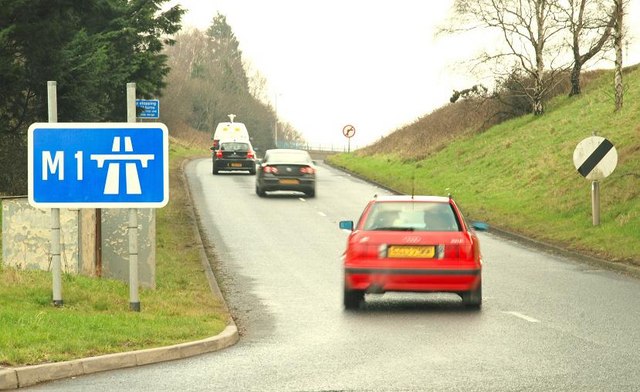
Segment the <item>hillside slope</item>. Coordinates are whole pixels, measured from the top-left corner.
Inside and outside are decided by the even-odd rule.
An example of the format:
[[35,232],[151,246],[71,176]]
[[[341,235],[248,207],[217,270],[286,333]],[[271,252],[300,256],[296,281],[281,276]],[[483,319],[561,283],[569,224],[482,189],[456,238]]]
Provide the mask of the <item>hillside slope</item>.
[[[401,154],[369,149],[330,157],[328,161],[404,193],[435,194],[452,193],[470,218],[484,220],[497,227],[560,246],[616,261],[640,265],[640,145],[640,71],[636,67],[625,74],[625,105],[619,113],[614,112],[612,74],[606,73],[592,82],[581,97],[560,96],[550,101],[545,115],[537,117],[529,115],[504,122],[479,133],[466,132],[451,138],[434,152],[426,154]],[[618,153],[618,165],[613,174],[601,182],[601,222],[599,226],[592,226],[591,183],[576,172],[572,157],[578,142],[594,134],[605,137],[613,143]],[[408,145],[419,146],[422,139],[416,138]]]
[[[449,103],[419,118],[413,123],[398,129],[381,139],[365,147],[358,150],[357,154],[364,155],[391,154],[400,156],[404,159],[414,160],[424,158],[459,137],[469,137],[471,134],[481,132],[506,120],[518,117],[526,108],[519,105],[525,105],[523,96],[516,91],[508,91],[503,89],[500,93],[501,99],[474,95],[459,98],[455,103]],[[551,90],[547,93],[549,97],[567,96],[571,88],[569,81],[569,74],[563,74],[558,80]],[[591,70],[583,73],[581,77],[581,86],[584,91],[589,91],[606,71],[600,70]]]

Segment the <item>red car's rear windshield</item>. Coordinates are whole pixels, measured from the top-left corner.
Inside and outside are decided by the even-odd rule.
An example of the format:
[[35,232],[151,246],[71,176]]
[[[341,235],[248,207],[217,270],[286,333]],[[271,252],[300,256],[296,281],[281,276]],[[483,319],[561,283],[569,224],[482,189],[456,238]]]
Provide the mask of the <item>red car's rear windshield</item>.
[[378,202],[373,204],[367,216],[363,226],[363,230],[400,230],[423,231],[460,231],[461,227],[459,223],[456,215],[449,203],[437,202],[395,202]]

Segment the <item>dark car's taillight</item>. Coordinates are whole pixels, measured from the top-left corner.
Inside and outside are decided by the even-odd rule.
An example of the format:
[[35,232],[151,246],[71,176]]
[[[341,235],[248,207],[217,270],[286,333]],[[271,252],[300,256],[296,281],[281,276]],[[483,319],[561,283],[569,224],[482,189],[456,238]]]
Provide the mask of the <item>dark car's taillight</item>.
[[266,173],[270,173],[274,174],[278,173],[278,171],[277,167],[271,166],[264,166],[262,169],[263,172]]
[[217,150],[216,153],[216,158],[223,158],[223,154],[222,150]]
[[315,169],[309,166],[304,166],[300,168],[300,172],[303,174],[313,174],[315,173]]
[[255,157],[255,155],[253,151],[251,150],[250,149],[247,153],[247,158],[250,159],[254,159]]

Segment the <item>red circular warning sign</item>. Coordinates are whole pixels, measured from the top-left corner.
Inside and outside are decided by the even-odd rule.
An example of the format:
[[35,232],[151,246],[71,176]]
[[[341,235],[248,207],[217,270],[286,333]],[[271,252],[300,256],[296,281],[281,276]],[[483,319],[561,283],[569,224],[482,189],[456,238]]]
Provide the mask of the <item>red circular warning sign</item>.
[[344,126],[342,131],[344,136],[348,138],[350,138],[354,136],[355,134],[355,127],[351,125],[348,125]]

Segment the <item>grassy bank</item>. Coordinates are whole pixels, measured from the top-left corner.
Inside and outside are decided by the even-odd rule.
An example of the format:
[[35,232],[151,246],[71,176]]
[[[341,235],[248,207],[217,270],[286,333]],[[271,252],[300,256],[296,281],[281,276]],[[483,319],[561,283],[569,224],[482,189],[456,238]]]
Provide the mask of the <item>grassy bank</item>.
[[[404,193],[411,193],[414,187],[416,193],[445,195],[452,192],[469,217],[484,220],[495,226],[569,249],[584,252],[614,261],[640,265],[640,155],[640,70],[635,70],[625,76],[625,107],[615,114],[612,93],[612,76],[608,73],[594,83],[583,96],[574,98],[558,97],[551,102],[543,116],[525,116],[497,125],[482,133],[463,137],[448,143],[445,147],[421,160],[408,160],[400,156],[386,155],[342,154],[331,156],[328,161]],[[573,160],[573,152],[580,141],[594,134],[610,139],[618,151],[618,164],[613,174],[600,182],[601,196],[601,224],[593,227],[591,204],[591,183],[577,173]]]
[[0,366],[12,366],[60,361],[96,355],[175,344],[215,336],[227,326],[228,316],[224,306],[212,294],[202,269],[199,249],[193,235],[193,220],[189,213],[190,205],[180,171],[182,160],[199,152],[171,143],[170,150],[170,201],[164,209],[157,209],[156,290],[140,289],[140,297],[142,312],[138,313],[129,311],[129,293],[127,284],[118,281],[65,274],[62,279],[64,307],[56,308],[51,305],[52,282],[50,273],[41,271],[22,271],[0,266]]

